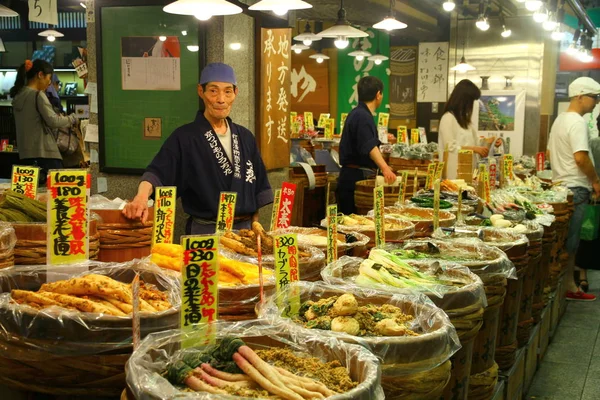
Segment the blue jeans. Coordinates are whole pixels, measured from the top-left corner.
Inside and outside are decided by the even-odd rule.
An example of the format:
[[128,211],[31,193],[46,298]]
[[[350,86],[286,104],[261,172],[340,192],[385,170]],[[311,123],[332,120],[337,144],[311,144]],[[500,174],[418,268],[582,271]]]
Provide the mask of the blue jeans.
[[574,212],[570,221],[566,244],[566,248],[569,255],[575,255],[579,246],[580,238],[580,233],[583,222],[586,207],[589,202],[590,192],[586,187],[571,187],[570,189],[574,194]]

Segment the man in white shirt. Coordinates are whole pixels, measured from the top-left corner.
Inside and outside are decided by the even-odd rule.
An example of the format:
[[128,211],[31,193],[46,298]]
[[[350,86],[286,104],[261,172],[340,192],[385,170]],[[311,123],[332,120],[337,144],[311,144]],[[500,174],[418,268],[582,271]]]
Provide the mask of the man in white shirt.
[[587,124],[582,115],[592,112],[596,105],[600,100],[600,84],[591,78],[581,77],[572,82],[568,89],[570,104],[566,112],[560,114],[552,125],[548,147],[553,174],[553,182],[560,182],[574,193],[574,212],[570,222],[566,246],[569,257],[566,279],[567,300],[594,301],[596,296],[583,292],[576,284],[574,278],[575,258],[579,244],[580,233],[586,205],[588,204],[591,190],[596,197],[600,198],[600,180],[595,170],[593,160],[590,154],[589,138]]

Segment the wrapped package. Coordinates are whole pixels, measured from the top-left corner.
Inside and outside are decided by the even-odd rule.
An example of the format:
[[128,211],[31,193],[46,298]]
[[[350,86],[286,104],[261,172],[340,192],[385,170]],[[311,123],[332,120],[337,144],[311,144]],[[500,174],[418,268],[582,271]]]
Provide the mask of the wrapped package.
[[5,222],[0,222],[0,269],[5,268],[11,267],[14,263],[14,250],[17,240],[13,226],[9,223]]
[[[338,361],[347,371],[351,379],[359,385],[347,392],[328,397],[333,400],[358,399],[358,400],[383,399],[383,393],[380,385],[381,373],[377,358],[364,348],[331,338],[320,337],[316,332],[303,332],[295,330],[288,330],[288,325],[281,323],[268,324],[263,320],[255,320],[234,323],[219,321],[215,323],[216,337],[217,341],[233,337],[242,339],[252,350],[286,348],[301,356],[306,353],[325,362]],[[198,331],[183,334],[179,329],[149,335],[131,357],[126,367],[127,382],[136,399],[143,400],[172,398],[185,399],[215,399],[248,398],[221,394],[212,394],[205,392],[183,391],[171,383],[164,375],[170,364],[184,357],[191,352],[206,348],[201,346],[191,349],[179,349],[181,340],[200,340],[204,338],[204,332]]]

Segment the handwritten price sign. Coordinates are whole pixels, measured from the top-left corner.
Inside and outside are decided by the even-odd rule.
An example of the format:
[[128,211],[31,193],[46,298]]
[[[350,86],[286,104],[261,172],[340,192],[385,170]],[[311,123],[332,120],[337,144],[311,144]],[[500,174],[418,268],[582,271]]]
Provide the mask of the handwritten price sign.
[[327,208],[328,229],[327,230],[327,264],[332,263],[336,261],[338,257],[337,246],[337,205],[332,205]]
[[11,190],[32,199],[36,199],[38,187],[39,169],[38,167],[21,166],[13,166],[11,185]]
[[387,128],[389,123],[390,114],[388,113],[379,113],[378,116],[378,127],[383,127]]
[[538,152],[536,156],[536,170],[539,171],[543,171],[545,168],[545,153],[543,152]]
[[218,211],[219,212],[217,220],[216,230],[217,234],[232,230],[234,224],[235,212],[237,197],[237,193],[233,192],[221,192],[220,197],[220,201]]
[[155,190],[155,209],[153,230],[152,245],[159,243],[173,243],[175,219],[176,198],[176,187],[157,187]]
[[[182,347],[192,347],[201,344],[214,343],[215,337],[214,327],[212,323],[218,319],[218,283],[219,275],[218,252],[218,236],[183,236],[184,256],[184,267],[182,271],[181,296],[182,300],[180,323],[181,328],[187,338],[182,341]],[[197,338],[203,338],[204,343],[191,339],[185,334],[198,330],[205,330],[200,334],[193,336]]]
[[272,208],[272,215],[271,220],[270,231],[274,231],[276,228],[277,220],[279,213],[279,206],[281,198],[281,189],[276,189],[274,195],[274,200]]
[[[297,287],[288,287],[292,282],[300,281],[297,239],[297,234],[286,234],[274,237],[275,270],[279,303],[278,308],[284,309],[284,316],[291,316],[298,314],[300,302]],[[285,303],[285,293],[287,293],[287,306]]]
[[295,199],[296,185],[288,182],[284,182],[282,186],[281,193],[281,197],[278,208],[278,213],[276,227],[278,229],[285,229],[291,226],[292,213]]
[[[433,189],[433,186],[437,165],[436,163],[430,163],[428,166],[426,181],[426,189]],[[416,191],[415,194],[416,196]]]
[[377,247],[381,246],[385,244],[385,237],[384,214],[385,201],[384,196],[384,186],[379,186],[374,189],[374,205],[375,227],[375,241]]
[[50,265],[69,264],[80,262],[89,259],[88,224],[89,219],[88,210],[88,202],[91,179],[86,170],[51,170],[47,181],[49,193],[47,210],[48,218],[47,260]]
[[307,131],[314,131],[314,121],[312,112],[304,112],[304,116],[305,128]]
[[398,126],[397,129],[397,140],[400,144],[401,143],[409,144],[408,131],[406,126]]

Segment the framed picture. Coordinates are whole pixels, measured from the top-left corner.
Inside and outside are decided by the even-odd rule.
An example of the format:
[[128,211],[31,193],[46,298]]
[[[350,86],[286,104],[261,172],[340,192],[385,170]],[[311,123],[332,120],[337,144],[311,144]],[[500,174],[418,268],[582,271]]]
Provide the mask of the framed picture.
[[144,118],[144,139],[160,139],[162,136],[162,118]]

